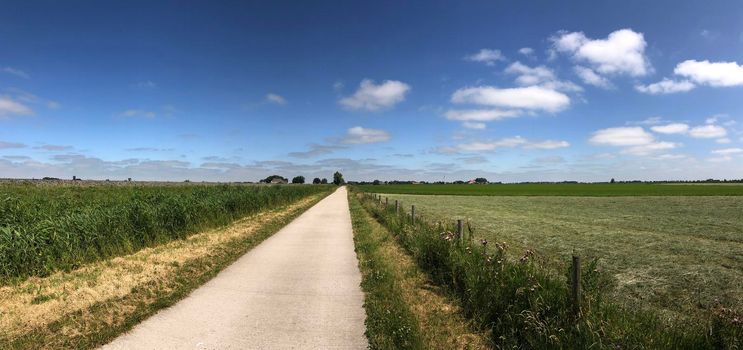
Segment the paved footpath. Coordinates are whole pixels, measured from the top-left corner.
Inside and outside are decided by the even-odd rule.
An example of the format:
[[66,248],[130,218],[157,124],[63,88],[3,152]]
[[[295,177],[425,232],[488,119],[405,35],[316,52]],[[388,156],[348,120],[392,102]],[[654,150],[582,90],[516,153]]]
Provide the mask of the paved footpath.
[[224,270],[213,279],[173,306],[159,312],[102,348],[107,349],[365,349],[367,345],[364,322],[363,294],[360,288],[361,278],[354,249],[351,223],[346,188],[341,187]]

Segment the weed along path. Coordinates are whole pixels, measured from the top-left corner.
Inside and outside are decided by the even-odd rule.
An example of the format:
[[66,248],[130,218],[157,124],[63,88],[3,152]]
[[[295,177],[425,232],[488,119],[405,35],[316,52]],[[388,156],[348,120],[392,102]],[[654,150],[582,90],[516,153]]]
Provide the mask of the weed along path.
[[173,306],[159,312],[102,348],[110,349],[365,349],[368,345],[364,333],[365,312],[363,308],[364,296],[360,288],[361,278],[354,250],[352,230],[346,188],[341,187],[224,270],[213,279]]

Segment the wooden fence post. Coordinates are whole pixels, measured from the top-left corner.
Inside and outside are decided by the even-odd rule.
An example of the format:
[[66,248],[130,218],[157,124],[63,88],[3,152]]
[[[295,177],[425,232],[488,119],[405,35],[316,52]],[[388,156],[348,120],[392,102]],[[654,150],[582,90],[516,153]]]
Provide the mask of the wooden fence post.
[[399,201],[397,200],[395,200],[395,211],[396,215],[399,215]]
[[463,241],[463,221],[462,219],[458,219],[457,222],[457,237],[460,243]]
[[573,308],[573,312],[576,317],[580,317],[581,287],[581,265],[579,256],[572,256],[572,263],[571,286],[571,299]]
[[388,197],[385,197],[385,208],[388,206],[389,202],[389,201]]
[[411,223],[414,224],[415,224],[415,205],[412,205],[411,208]]

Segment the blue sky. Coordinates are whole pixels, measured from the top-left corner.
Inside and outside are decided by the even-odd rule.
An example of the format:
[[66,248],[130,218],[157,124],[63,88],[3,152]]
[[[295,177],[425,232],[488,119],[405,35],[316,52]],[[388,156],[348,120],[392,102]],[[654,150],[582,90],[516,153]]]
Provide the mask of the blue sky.
[[670,1],[574,2],[569,5],[550,2],[275,2],[131,1],[122,3],[83,1],[9,1],[0,13],[0,177],[77,177],[103,179],[254,181],[274,173],[285,176],[328,177],[337,169],[353,180],[453,180],[484,176],[493,181],[530,181],[730,178],[743,178],[743,6],[737,1],[707,3]]

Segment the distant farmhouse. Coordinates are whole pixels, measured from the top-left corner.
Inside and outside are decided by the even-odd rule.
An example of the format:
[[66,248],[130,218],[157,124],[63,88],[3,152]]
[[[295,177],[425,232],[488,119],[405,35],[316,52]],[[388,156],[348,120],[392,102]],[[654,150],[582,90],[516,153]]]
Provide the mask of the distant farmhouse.
[[284,178],[274,178],[270,180],[270,184],[287,184],[288,182],[288,180]]

